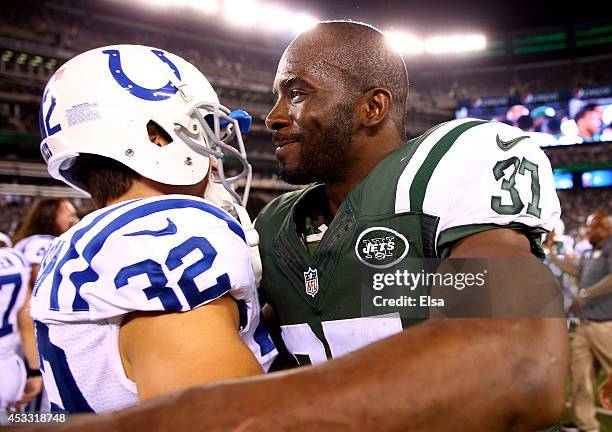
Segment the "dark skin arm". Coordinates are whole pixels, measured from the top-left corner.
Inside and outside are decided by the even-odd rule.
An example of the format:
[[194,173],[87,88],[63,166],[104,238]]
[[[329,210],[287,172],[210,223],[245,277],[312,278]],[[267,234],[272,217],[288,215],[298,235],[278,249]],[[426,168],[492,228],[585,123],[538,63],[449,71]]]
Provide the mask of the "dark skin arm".
[[[145,430],[156,424],[156,430],[193,430],[196,425],[201,430],[240,430],[259,431],[282,430],[425,430],[448,431],[467,430],[524,431],[535,430],[558,421],[562,413],[564,400],[563,389],[567,371],[567,335],[564,319],[455,319],[444,318],[430,320],[341,358],[316,366],[254,378],[194,388],[123,411],[94,418],[88,417],[74,418],[70,424],[57,430],[120,431]],[[530,253],[527,238],[515,232],[501,229],[474,235],[458,243],[453,250],[452,257],[510,257],[536,260]]]

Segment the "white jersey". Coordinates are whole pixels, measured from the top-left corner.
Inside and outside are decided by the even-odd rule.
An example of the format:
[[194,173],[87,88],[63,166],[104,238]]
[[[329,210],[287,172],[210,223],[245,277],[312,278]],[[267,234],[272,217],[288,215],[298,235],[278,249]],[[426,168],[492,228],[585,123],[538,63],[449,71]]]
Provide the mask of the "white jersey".
[[25,302],[29,281],[30,269],[23,255],[14,249],[4,247],[0,249],[0,417],[9,405],[13,405],[22,395],[26,380],[26,372],[20,351],[20,335],[18,325],[18,314]]
[[42,262],[43,258],[50,247],[55,237],[51,235],[38,234],[36,235],[32,235],[21,240],[15,244],[14,248],[23,254],[30,265],[38,265]]
[[0,249],[0,358],[8,354],[13,354],[18,351],[20,344],[20,340],[17,322],[18,313],[24,304],[28,287],[30,270],[24,256],[14,249],[4,247]]
[[236,220],[218,207],[203,199],[181,195],[167,195],[126,201],[95,211],[54,241],[41,266],[31,302],[31,313],[34,318],[45,386],[53,409],[74,412],[101,412],[120,409],[139,402],[135,384],[126,377],[121,362],[118,344],[119,328],[126,314],[135,311],[183,312],[202,306],[228,293],[238,302],[240,314],[240,335],[266,371],[277,353],[263,322],[250,259],[250,253],[243,230]]

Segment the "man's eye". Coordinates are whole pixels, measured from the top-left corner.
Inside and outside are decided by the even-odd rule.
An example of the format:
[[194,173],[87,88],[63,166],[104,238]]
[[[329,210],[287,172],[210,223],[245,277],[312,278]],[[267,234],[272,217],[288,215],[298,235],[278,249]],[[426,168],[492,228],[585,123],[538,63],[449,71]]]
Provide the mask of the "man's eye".
[[298,90],[292,90],[289,92],[289,96],[291,100],[298,99],[298,100],[302,98],[305,94],[305,93]]

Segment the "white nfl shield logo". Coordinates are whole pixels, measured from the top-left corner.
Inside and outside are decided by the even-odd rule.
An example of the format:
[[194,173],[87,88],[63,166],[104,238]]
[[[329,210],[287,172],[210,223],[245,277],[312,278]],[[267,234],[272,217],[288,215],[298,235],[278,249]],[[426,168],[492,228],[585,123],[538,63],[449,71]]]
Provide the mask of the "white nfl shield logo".
[[319,288],[318,281],[318,277],[317,270],[309,267],[308,271],[304,272],[305,288],[307,294],[313,297],[317,294]]

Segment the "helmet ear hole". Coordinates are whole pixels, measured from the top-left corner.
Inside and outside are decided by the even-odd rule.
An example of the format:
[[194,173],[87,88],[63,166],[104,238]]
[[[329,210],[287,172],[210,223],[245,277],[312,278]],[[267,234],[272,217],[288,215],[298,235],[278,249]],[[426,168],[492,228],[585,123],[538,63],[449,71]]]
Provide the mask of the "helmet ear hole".
[[158,124],[152,120],[147,123],[147,133],[150,141],[160,147],[170,144],[173,140],[168,132]]

